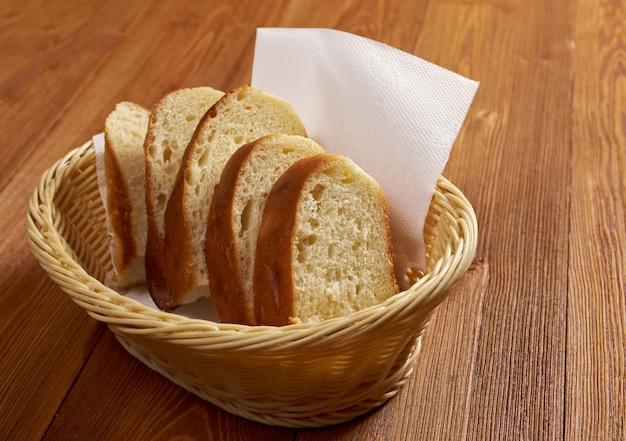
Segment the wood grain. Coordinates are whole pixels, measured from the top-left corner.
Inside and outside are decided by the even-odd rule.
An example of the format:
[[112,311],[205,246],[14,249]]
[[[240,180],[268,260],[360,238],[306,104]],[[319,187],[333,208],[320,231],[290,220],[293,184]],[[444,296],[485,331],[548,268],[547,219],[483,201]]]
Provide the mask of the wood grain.
[[625,68],[626,44],[623,33],[626,22],[626,10],[623,2],[615,1],[581,3],[577,11],[574,47],[574,61],[577,74],[574,79],[572,171],[571,194],[571,230],[569,264],[569,298],[567,320],[567,388],[565,392],[568,410],[565,422],[566,437],[577,440],[594,439],[618,440],[626,438],[626,419],[624,401],[626,393],[626,282],[624,278],[626,262],[626,153],[624,149],[626,138],[626,72]]
[[[621,0],[361,0],[303,2],[295,0],[247,0],[200,2],[184,0],[26,1],[6,0],[0,10],[0,227],[0,387],[0,439],[35,439],[390,440],[423,439],[626,440],[626,105],[626,5]],[[51,282],[31,254],[24,237],[24,217],[28,199],[41,174],[59,158],[101,130],[104,119],[118,101],[130,100],[148,107],[174,88],[208,85],[224,90],[249,82],[257,26],[329,27],[372,37],[481,82],[480,87],[444,172],[466,194],[475,208],[479,223],[479,240],[475,263],[437,312],[424,335],[422,353],[406,386],[382,407],[342,426],[297,431],[265,426],[236,417],[180,389],[127,354],[106,327],[88,316]]]

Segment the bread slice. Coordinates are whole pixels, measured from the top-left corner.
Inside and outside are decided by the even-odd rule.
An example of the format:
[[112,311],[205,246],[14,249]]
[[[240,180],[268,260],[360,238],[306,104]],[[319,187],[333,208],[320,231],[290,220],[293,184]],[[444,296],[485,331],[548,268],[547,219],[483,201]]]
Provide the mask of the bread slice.
[[149,110],[137,104],[129,102],[120,102],[106,118],[104,129],[104,173],[107,192],[107,213],[111,228],[113,245],[112,250],[113,265],[115,272],[113,283],[118,290],[145,283],[144,258],[147,234],[147,221],[145,203],[145,173],[143,145],[147,130],[150,114]]
[[393,265],[390,232],[385,198],[377,182],[345,156],[330,154],[323,154],[298,160],[278,179],[267,198],[257,242],[254,275],[254,306],[256,322],[261,325],[281,325],[312,322],[343,316],[384,301],[398,291]]
[[187,148],[165,215],[165,272],[170,292],[167,307],[173,307],[209,296],[205,251],[206,222],[214,187],[218,182],[225,164],[230,157],[240,146],[266,135],[274,133],[295,134],[305,136],[306,132],[300,118],[290,103],[267,93],[247,86],[242,86],[230,91],[210,109],[200,123],[192,141]]
[[253,278],[256,243],[265,201],[273,184],[284,171],[297,160],[325,152],[321,146],[308,138],[296,135],[275,134],[264,137],[243,146],[234,153],[225,165],[219,184],[215,187],[210,206],[206,234],[206,261],[210,291],[217,314],[222,322],[246,324],[254,324],[252,279]]
[[163,97],[153,108],[144,147],[146,174],[146,207],[148,220],[145,265],[148,289],[156,305],[162,309],[168,309],[168,289],[164,272],[163,251],[163,244],[165,227],[164,216],[166,205],[175,182],[184,152],[201,118],[212,105],[223,96],[223,92],[207,87],[177,89]]

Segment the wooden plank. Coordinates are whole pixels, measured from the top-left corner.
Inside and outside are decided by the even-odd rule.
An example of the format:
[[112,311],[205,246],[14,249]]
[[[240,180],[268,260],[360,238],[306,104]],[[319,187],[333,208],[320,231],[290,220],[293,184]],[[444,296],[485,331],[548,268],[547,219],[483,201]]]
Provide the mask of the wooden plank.
[[[571,132],[567,123],[571,107],[571,63],[569,22],[574,10],[561,4],[534,1],[530,2],[499,1],[479,3],[474,2],[433,4],[417,48],[427,58],[482,82],[472,110],[445,173],[463,189],[475,205],[479,221],[479,260],[490,269],[481,312],[476,359],[473,364],[466,405],[469,410],[464,424],[463,439],[562,439],[564,408],[563,399],[565,364],[564,355],[567,288],[568,216],[567,208]],[[446,41],[452,41],[453,51],[441,50]],[[431,402],[439,403],[440,396],[433,396]]]
[[568,307],[566,416],[565,429],[567,439],[578,440],[596,439],[617,440],[626,438],[626,283],[624,279],[626,268],[626,155],[624,148],[626,141],[626,77],[624,73],[624,56],[626,48],[623,31],[626,26],[626,8],[623,1],[606,0],[598,2],[577,1],[576,38],[572,45],[574,50],[574,87],[571,204],[571,231],[569,265],[569,279],[570,291]]
[[[0,58],[4,59],[0,80],[0,144],[4,147],[0,159],[0,188],[4,188],[17,169],[17,165],[36,148],[42,135],[53,126],[56,115],[62,114],[81,87],[88,82],[102,60],[118,43],[124,28],[140,14],[145,5],[128,3],[118,0],[88,4],[74,0],[69,0],[53,7],[45,7],[39,2],[22,2],[11,0],[10,4],[3,5],[8,12],[2,16],[0,24],[3,34],[3,43],[0,47]],[[112,28],[111,23],[115,23],[116,28]],[[8,131],[8,127],[16,128]]]

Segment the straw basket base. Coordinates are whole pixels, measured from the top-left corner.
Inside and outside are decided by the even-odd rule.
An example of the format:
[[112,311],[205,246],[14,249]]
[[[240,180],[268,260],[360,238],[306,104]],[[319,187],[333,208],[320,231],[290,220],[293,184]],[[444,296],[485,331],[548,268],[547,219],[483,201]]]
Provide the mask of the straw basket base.
[[477,226],[473,209],[461,192],[442,176],[435,190],[424,228],[426,266],[409,289],[390,298],[382,304],[339,318],[312,324],[302,324],[279,327],[253,327],[193,319],[151,308],[106,286],[103,282],[112,269],[104,208],[99,193],[95,170],[95,154],[92,143],[88,142],[61,159],[43,175],[30,200],[26,220],[27,237],[33,253],[52,280],[93,318],[107,324],[127,351],[149,367],[194,394],[232,413],[257,422],[283,427],[314,427],[342,423],[380,406],[397,393],[411,373],[421,346],[421,337],[433,312],[472,262],[476,248]]
[[[216,395],[213,390],[208,390],[201,385],[192,386],[188,381],[180,378],[179,373],[165,370],[161,363],[157,363],[151,358],[137,351],[136,347],[132,342],[128,342],[122,337],[116,335],[117,340],[129,353],[150,368],[194,395],[234,415],[256,422],[268,425],[291,428],[310,428],[331,426],[347,422],[375,410],[383,405],[400,391],[412,373],[413,367],[421,349],[422,339],[418,338],[404,364],[391,372],[388,376],[382,379],[376,395],[365,397],[358,397],[352,405],[333,408],[326,403],[312,403],[295,407],[291,400],[284,403],[255,401],[244,403],[240,397],[228,397],[222,398]],[[369,390],[371,395],[371,384],[363,384],[363,390]],[[280,409],[269,413],[267,409]]]

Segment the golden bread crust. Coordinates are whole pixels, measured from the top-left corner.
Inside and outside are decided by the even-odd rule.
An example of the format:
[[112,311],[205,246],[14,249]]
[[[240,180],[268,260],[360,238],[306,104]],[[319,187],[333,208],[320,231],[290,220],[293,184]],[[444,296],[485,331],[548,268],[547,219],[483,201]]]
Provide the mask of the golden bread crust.
[[249,155],[255,146],[256,141],[239,148],[230,158],[224,169],[219,183],[215,188],[211,204],[207,226],[205,251],[209,280],[209,286],[214,306],[222,322],[246,324],[253,324],[254,318],[250,306],[246,301],[245,289],[239,277],[239,261],[235,246],[234,229],[230,227],[234,220],[233,204],[234,200],[234,191],[239,178],[241,169]]
[[298,160],[277,180],[267,199],[257,242],[254,276],[254,303],[256,324],[279,326],[296,323],[318,321],[341,316],[380,303],[399,291],[394,272],[390,230],[384,194],[377,182],[345,156],[334,154],[321,154]]
[[[109,148],[105,148],[104,155],[105,172],[107,191],[107,208],[110,221],[115,235],[113,239],[115,248],[117,262],[116,263],[116,268],[126,268],[137,255],[138,251],[134,233],[134,227],[132,222],[131,215],[133,209],[127,183],[121,169],[118,158],[113,149]],[[110,146],[110,142],[105,132],[105,144]]]
[[293,250],[292,242],[301,192],[310,175],[318,166],[331,160],[335,155],[321,154],[298,160],[276,181],[269,195],[263,214],[257,245],[254,275],[254,306],[255,320],[257,324],[279,326],[291,324],[296,314],[294,297],[292,268]]

